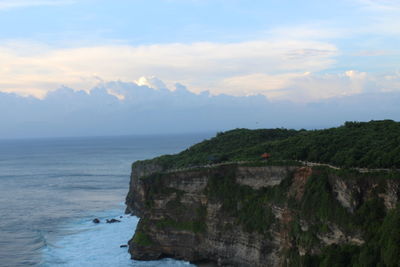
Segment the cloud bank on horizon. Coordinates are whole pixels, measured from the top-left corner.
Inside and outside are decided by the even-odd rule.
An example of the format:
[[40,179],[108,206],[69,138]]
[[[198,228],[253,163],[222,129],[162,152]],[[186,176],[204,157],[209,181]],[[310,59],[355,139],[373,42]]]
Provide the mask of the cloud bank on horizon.
[[390,118],[400,121],[400,111],[398,107],[400,100],[400,92],[370,92],[357,95],[337,97],[306,104],[287,101],[270,101],[263,95],[242,96],[218,95],[214,96],[206,92],[199,94],[191,93],[184,85],[176,84],[174,90],[167,89],[162,81],[153,77],[149,79],[142,78],[135,82],[128,83],[119,81],[102,83],[87,92],[66,87],[51,92],[42,100],[32,97],[22,97],[14,93],[0,93],[0,138],[52,137],[75,136],[96,136],[142,134],[168,134],[204,132],[210,133],[235,128],[275,128],[279,127],[316,129],[341,125],[346,121],[367,121],[373,119],[377,120]]

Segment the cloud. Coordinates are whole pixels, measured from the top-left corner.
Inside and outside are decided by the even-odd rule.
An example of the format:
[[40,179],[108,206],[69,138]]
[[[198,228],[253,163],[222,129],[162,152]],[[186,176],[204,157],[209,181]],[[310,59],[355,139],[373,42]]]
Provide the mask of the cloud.
[[[187,85],[193,93],[208,91],[213,95],[224,94],[243,96],[262,94],[273,100],[287,100],[306,102],[346,95],[353,95],[368,91],[394,91],[398,89],[398,73],[390,73],[376,74],[353,70],[330,73],[342,52],[331,42],[331,38],[347,38],[348,31],[323,26],[302,25],[290,28],[277,28],[268,32],[265,39],[227,43],[219,42],[170,43],[143,45],[105,45],[65,48],[52,47],[45,44],[26,41],[16,41],[0,42],[0,92],[16,92],[24,96],[31,95],[42,98],[49,92],[63,86],[86,91],[99,84],[109,81],[133,81],[138,85],[144,85],[158,90],[168,88],[173,91],[176,83]],[[395,50],[375,49],[370,50],[366,49],[352,52],[351,57],[363,57],[395,55]],[[109,88],[108,92],[121,100],[125,100],[125,91]],[[367,1],[362,1],[364,6],[374,4]]]
[[[129,83],[115,81],[105,82],[94,88],[89,93],[68,88],[63,88],[49,93],[46,98],[40,100],[30,97],[26,98],[11,94],[0,93],[0,138],[62,136],[148,134],[217,131],[235,128],[273,128],[278,127],[301,128],[316,128],[337,126],[348,120],[356,120],[367,121],[373,119],[400,119],[400,110],[398,106],[400,99],[400,92],[367,92],[350,95],[344,95],[322,100],[317,100],[307,104],[288,101],[270,101],[261,95],[251,96],[240,96],[197,94],[192,93],[179,83],[176,90],[154,89],[144,85],[140,86],[133,82]],[[363,81],[368,78],[365,73],[349,71],[340,75],[344,84]],[[316,82],[317,78],[306,73],[296,78],[305,83]],[[324,76],[324,83],[335,81],[336,77]],[[119,100],[110,90],[123,96],[123,101]],[[399,81],[399,76],[386,78]],[[300,89],[298,96],[302,94]]]
[[219,84],[219,93],[227,92],[233,95],[250,95],[256,92],[263,94],[272,100],[288,100],[296,102],[309,102],[338,97],[357,95],[364,93],[400,92],[400,73],[396,72],[388,74],[375,74],[353,70],[336,73],[313,73],[309,72],[301,73],[290,73],[271,75],[261,73],[242,76],[236,76],[225,79]]
[[142,86],[148,86],[149,88],[158,89],[163,89],[167,88],[167,87],[163,81],[154,76],[146,77],[142,76],[136,81],[135,82],[137,85]]
[[28,7],[39,6],[55,6],[60,5],[71,4],[75,2],[76,1],[68,0],[0,0],[0,10],[16,8]]
[[[326,42],[299,40],[265,40],[261,41],[230,43],[218,43],[168,44],[137,46],[119,45],[58,49],[35,43],[3,43],[0,49],[0,92],[16,92],[24,96],[33,95],[42,99],[48,92],[63,86],[88,91],[96,85],[112,80],[133,81],[138,85],[144,85],[158,90],[168,88],[173,91],[176,83],[186,84],[195,93],[208,90],[212,95],[223,94],[243,96],[262,94],[273,100],[288,100],[300,102],[306,102],[346,95],[354,95],[370,91],[385,92],[399,90],[399,73],[376,74],[351,70],[335,73],[327,73],[325,70],[333,66],[338,52],[336,47]],[[125,99],[125,92],[117,88],[109,88],[108,92],[121,100]]]
[[[159,77],[170,86],[177,82],[188,85],[197,92],[208,90],[212,92],[219,92],[218,87],[224,79],[259,73],[269,74],[278,73],[314,72],[323,70],[329,67],[335,62],[334,58],[337,53],[336,47],[329,43],[316,41],[298,40],[265,40],[231,43],[220,43],[204,42],[188,44],[179,43],[137,46],[119,45],[98,46],[62,49],[58,49],[35,43],[13,43],[0,45],[0,91],[16,92],[40,96],[63,85],[81,90],[87,90],[99,82],[99,77],[104,81],[115,80],[131,81],[143,76],[148,77],[154,76]],[[157,87],[165,86],[154,80],[136,82]]]
[[[292,97],[298,101],[303,102],[316,101],[322,99],[327,99],[342,96],[348,96],[360,94],[365,91],[367,84],[367,73],[351,70],[335,74],[317,74],[308,73],[302,76],[295,77],[288,82],[288,85],[285,89]],[[285,96],[281,96],[277,98],[285,98]]]
[[292,79],[303,75],[307,75],[307,73],[289,73],[273,75],[261,73],[256,73],[252,74],[240,76],[235,76],[224,79],[219,85],[215,93],[227,93],[238,96],[243,95],[251,95],[256,92],[267,96],[272,99],[278,97],[283,97],[287,93],[283,89],[290,85]]

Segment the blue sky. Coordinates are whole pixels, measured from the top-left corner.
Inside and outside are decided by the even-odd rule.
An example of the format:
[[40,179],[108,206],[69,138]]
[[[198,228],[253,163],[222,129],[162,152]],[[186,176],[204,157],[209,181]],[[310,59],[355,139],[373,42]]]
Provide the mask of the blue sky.
[[380,0],[296,1],[281,0],[261,1],[221,0],[123,0],[119,1],[87,0],[0,0],[0,91],[45,97],[47,92],[66,86],[79,90],[88,91],[100,82],[118,81],[138,82],[141,77],[158,77],[173,91],[175,83],[185,84],[191,91],[198,93],[207,90],[214,94],[228,94],[238,96],[262,94],[272,101],[287,100],[298,102],[311,102],[341,96],[350,96],[373,91],[384,93],[400,90],[400,1]]

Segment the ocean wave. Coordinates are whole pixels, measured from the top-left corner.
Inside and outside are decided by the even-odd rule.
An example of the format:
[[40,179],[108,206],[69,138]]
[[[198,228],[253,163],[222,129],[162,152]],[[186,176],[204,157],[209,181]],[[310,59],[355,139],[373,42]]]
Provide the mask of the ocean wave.
[[[67,267],[84,266],[116,266],[120,267],[131,266],[156,267],[167,267],[194,266],[189,263],[170,259],[165,259],[158,261],[141,262],[131,260],[127,248],[121,248],[120,245],[125,245],[133,234],[139,219],[136,216],[124,215],[122,211],[109,211],[101,214],[97,217],[102,221],[98,224],[94,224],[91,218],[87,218],[79,219],[65,225],[65,234],[50,246],[43,247],[43,263],[40,265],[44,267],[51,266],[63,266]],[[106,219],[116,218],[122,222],[119,223],[107,224]]]

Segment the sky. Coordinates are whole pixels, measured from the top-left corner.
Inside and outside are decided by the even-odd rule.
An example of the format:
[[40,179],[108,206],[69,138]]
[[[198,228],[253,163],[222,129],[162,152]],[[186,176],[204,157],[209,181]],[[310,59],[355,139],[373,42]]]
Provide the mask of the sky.
[[[114,82],[131,83],[130,88],[144,87],[156,90],[163,88],[172,91],[181,86],[195,95],[206,94],[211,98],[220,95],[232,96],[242,100],[252,96],[263,96],[269,104],[290,103],[294,106],[320,104],[345,99],[365,99],[369,95],[385,98],[400,92],[400,0],[338,0],[334,1],[258,0],[120,0],[116,1],[92,0],[0,0],[0,88],[0,92],[45,100],[51,92],[65,88],[88,94],[97,87]],[[125,102],[126,94],[108,88],[107,93]],[[394,113],[387,112],[387,117],[397,119]],[[9,110],[10,117],[19,112]]]

